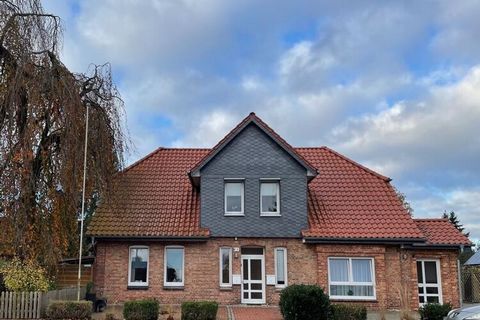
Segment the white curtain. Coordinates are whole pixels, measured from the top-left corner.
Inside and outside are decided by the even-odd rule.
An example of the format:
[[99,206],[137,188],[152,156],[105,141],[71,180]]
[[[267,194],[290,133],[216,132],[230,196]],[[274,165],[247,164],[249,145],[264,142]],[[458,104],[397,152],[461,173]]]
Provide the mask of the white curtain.
[[372,281],[371,266],[371,260],[369,259],[353,259],[352,262],[352,267],[353,281],[356,282],[370,282]]
[[348,277],[348,270],[349,260],[347,259],[330,259],[330,277],[331,281],[338,282],[346,282],[349,280]]
[[284,255],[285,251],[282,249],[278,249],[277,252],[277,283],[282,284],[286,283],[285,282],[285,275],[284,264],[285,266]]

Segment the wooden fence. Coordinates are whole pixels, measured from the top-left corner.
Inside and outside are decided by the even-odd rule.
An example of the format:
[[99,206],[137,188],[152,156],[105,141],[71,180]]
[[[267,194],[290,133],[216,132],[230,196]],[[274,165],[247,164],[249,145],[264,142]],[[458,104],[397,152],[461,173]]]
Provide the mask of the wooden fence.
[[[78,271],[78,264],[74,265],[75,264],[66,264],[64,265],[59,265],[57,273],[56,281],[57,287],[60,288],[76,287],[77,283]],[[89,265],[82,265],[81,282],[81,286],[86,286],[88,282],[90,282],[93,280],[92,267]]]
[[36,319],[40,318],[41,314],[41,310],[42,292],[2,292],[0,295],[0,319]]
[[[77,289],[73,287],[59,290],[55,290],[46,292],[0,292],[0,319],[40,319],[50,301],[55,300],[77,300]],[[81,288],[81,298],[85,298],[85,288]]]

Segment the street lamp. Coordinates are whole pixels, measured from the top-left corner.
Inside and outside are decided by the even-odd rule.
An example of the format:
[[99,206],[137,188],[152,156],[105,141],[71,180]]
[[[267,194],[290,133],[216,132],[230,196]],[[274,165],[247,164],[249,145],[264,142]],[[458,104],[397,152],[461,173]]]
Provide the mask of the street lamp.
[[83,173],[83,178],[82,201],[81,209],[80,228],[80,232],[79,255],[78,269],[77,290],[77,301],[80,301],[81,275],[82,254],[83,248],[83,230],[84,226],[85,206],[85,188],[86,182],[87,160],[88,134],[89,122],[89,107],[87,103],[86,109],[86,113],[85,136],[84,154]]

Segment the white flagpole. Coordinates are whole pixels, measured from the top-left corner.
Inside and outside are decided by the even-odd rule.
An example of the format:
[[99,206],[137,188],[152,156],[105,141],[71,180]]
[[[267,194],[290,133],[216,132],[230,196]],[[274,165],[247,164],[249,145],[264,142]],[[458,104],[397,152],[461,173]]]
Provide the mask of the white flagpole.
[[85,205],[85,186],[86,182],[87,160],[87,153],[88,139],[89,117],[89,107],[87,104],[86,109],[86,118],[85,135],[84,158],[83,186],[82,195],[81,217],[80,222],[80,233],[79,256],[78,268],[77,291],[77,301],[80,301],[81,275],[82,254],[83,248],[83,231],[84,227]]

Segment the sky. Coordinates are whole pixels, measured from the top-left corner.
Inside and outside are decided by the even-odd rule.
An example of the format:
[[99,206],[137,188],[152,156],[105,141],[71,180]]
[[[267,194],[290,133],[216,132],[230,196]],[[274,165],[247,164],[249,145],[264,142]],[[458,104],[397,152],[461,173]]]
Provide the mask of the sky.
[[128,157],[129,164],[159,147],[211,147],[250,112],[254,111],[293,146],[327,146],[393,179],[393,184],[404,193],[414,209],[414,217],[440,217],[444,211],[455,211],[474,241],[480,241],[480,40],[480,1],[296,1],[258,0],[229,1],[221,0],[102,0],[44,0],[45,10],[62,18],[64,29],[62,60],[72,71],[86,72],[91,64],[111,63],[114,79],[125,102],[126,121],[135,149]]

